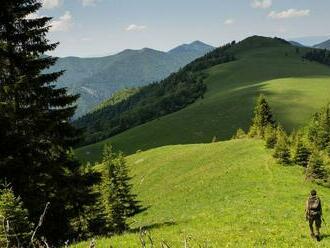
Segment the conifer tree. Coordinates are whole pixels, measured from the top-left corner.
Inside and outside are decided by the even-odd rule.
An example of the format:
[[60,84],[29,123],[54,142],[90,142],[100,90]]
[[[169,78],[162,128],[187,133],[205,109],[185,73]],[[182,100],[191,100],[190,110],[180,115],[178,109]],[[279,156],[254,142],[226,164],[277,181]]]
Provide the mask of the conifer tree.
[[271,125],[267,125],[267,126],[264,133],[264,137],[266,144],[266,148],[272,149],[274,148],[276,143],[277,143],[277,139],[276,128],[275,128]]
[[28,216],[28,212],[23,206],[23,204],[20,198],[15,196],[13,190],[9,186],[5,186],[4,188],[0,190],[0,247],[28,247],[31,239],[33,229],[33,225],[29,221]]
[[239,128],[236,132],[236,134],[231,138],[234,139],[241,139],[246,138],[246,134],[243,129]]
[[108,233],[121,233],[128,229],[127,218],[135,215],[143,210],[136,199],[136,195],[132,193],[132,185],[128,182],[132,179],[128,176],[128,172],[125,159],[122,153],[113,153],[111,145],[106,145],[104,151],[103,164],[105,168],[102,178],[101,189],[100,187],[101,195],[101,202],[104,212],[103,216],[105,219],[103,232]]
[[325,168],[324,163],[318,151],[314,150],[311,155],[307,166],[306,173],[306,178],[311,180],[316,179],[325,179],[327,175]]
[[307,167],[309,159],[311,153],[310,151],[304,143],[302,139],[298,134],[295,140],[292,151],[292,158],[293,162],[300,166]]
[[282,127],[279,126],[276,131],[276,143],[274,149],[273,157],[276,158],[279,163],[285,165],[290,163],[290,152],[287,135],[286,134]]
[[265,130],[268,125],[274,126],[275,122],[273,119],[273,115],[270,107],[264,95],[261,94],[257,99],[256,104],[254,111],[254,117],[252,121],[252,124],[249,131],[249,136],[254,137],[259,137],[263,138]]
[[5,178],[12,183],[15,192],[22,197],[25,206],[29,211],[32,221],[36,223],[45,203],[50,201],[51,207],[44,226],[39,232],[53,242],[65,238],[64,235],[70,233],[69,220],[77,215],[87,202],[92,201],[88,189],[94,179],[93,175],[81,175],[78,162],[71,158],[68,150],[79,140],[79,132],[70,124],[70,120],[75,110],[74,102],[78,99],[78,95],[69,95],[65,89],[56,87],[55,82],[63,72],[44,73],[44,71],[56,62],[56,58],[48,57],[46,53],[56,48],[57,43],[50,43],[46,37],[49,27],[51,18],[46,17],[32,18],[32,14],[37,12],[41,7],[41,1],[35,0],[11,0],[9,1],[1,1],[0,14],[0,61],[1,65],[0,76],[0,145],[0,164],[1,178]]
[[327,105],[327,106],[321,109],[321,111],[315,114],[309,126],[308,135],[309,141],[320,150],[325,150],[330,144],[330,105]]

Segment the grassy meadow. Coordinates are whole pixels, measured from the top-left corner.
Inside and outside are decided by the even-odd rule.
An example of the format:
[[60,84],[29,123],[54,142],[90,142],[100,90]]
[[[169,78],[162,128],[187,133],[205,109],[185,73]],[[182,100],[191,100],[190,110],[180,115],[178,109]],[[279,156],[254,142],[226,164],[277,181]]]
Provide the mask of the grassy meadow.
[[281,122],[288,131],[305,124],[318,109],[330,100],[330,68],[315,62],[306,61],[301,58],[305,51],[302,47],[298,54],[296,48],[292,46],[277,44],[273,46],[269,44],[250,48],[248,43],[243,47],[237,47],[235,51],[238,60],[225,64],[214,66],[207,71],[208,76],[205,82],[208,88],[204,98],[198,101],[182,110],[129,130],[104,141],[77,149],[76,154],[84,162],[94,162],[99,160],[104,144],[110,142],[118,149],[123,151],[127,154],[132,154],[139,150],[145,150],[166,145],[177,144],[186,144],[208,142],[215,136],[220,140],[225,140],[231,137],[236,130],[241,127],[245,129],[249,126],[253,111],[255,99],[260,93],[264,93],[272,106],[275,118]]
[[[160,247],[163,240],[171,247],[184,247],[184,239],[188,240],[188,247],[330,247],[330,227],[326,226],[322,228],[323,239],[319,244],[310,239],[308,226],[305,221],[304,210],[304,205],[310,190],[315,187],[323,200],[324,215],[326,222],[330,224],[330,212],[329,207],[330,189],[321,187],[304,180],[303,168],[295,166],[281,166],[275,163],[269,150],[265,149],[263,141],[248,139],[243,139],[206,144],[166,146],[135,154],[127,157],[130,170],[133,177],[134,191],[138,194],[139,198],[149,209],[130,220],[133,232],[111,238],[101,238],[96,240],[97,247],[141,247],[138,232],[138,227],[143,226],[148,229],[153,239],[154,247]],[[77,248],[88,248],[89,242],[70,246]]]

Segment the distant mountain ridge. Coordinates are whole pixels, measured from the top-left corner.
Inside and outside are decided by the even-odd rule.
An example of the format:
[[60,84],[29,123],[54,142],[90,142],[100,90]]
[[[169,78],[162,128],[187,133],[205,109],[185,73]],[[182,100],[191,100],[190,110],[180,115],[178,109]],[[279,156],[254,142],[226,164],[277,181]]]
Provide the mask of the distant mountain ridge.
[[189,44],[184,44],[173,49],[167,52],[160,51],[148,48],[137,50],[127,49],[117,54],[109,56],[92,58],[67,57],[58,59],[57,63],[48,71],[53,71],[66,70],[65,74],[58,80],[59,87],[67,87],[69,91],[76,94],[80,94],[80,98],[78,101],[78,106],[75,117],[78,117],[88,112],[106,99],[110,98],[114,93],[125,88],[138,87],[163,79],[187,64],[213,50],[215,48],[200,41],[196,41]]
[[298,42],[294,41],[289,41],[290,44],[298,47],[306,47],[304,45]]
[[291,38],[290,41],[293,41],[301,44],[306,47],[312,47],[316,45],[314,44],[320,44],[322,42],[330,39],[330,35],[324,35],[322,36],[311,36],[301,37]]
[[326,41],[321,43],[314,46],[315,48],[326,49],[330,50],[330,39]]

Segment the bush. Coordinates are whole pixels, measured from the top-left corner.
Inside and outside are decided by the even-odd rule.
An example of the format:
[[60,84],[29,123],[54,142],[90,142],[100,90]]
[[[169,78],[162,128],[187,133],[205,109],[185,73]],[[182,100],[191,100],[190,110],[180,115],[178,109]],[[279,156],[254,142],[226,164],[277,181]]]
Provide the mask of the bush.
[[247,135],[244,131],[243,129],[239,128],[236,133],[232,138],[233,139],[242,139],[247,137]]

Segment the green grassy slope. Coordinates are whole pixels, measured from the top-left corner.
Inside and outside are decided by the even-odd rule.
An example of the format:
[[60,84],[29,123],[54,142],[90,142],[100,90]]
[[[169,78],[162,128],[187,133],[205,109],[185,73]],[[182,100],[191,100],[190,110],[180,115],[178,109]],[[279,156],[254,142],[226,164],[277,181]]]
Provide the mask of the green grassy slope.
[[252,115],[255,98],[261,91],[268,97],[277,119],[289,130],[304,124],[316,110],[330,100],[330,68],[314,62],[304,61],[300,58],[304,53],[305,49],[300,47],[300,54],[296,53],[296,48],[286,44],[269,42],[264,44],[262,38],[251,39],[239,46],[234,51],[239,60],[215,66],[208,70],[209,75],[206,81],[208,89],[204,99],[198,101],[182,110],[127,131],[102,142],[81,148],[76,151],[81,161],[98,161],[104,143],[111,141],[115,148],[122,150],[126,153],[130,154],[140,149],[144,150],[170,144],[182,144],[208,142],[215,136],[222,140],[231,137],[238,127],[247,128]]
[[[330,214],[328,201],[330,197],[330,189],[317,186],[305,181],[303,175],[303,169],[299,167],[285,167],[275,164],[269,150],[265,149],[262,141],[245,139],[206,144],[162,147],[133,155],[128,157],[129,166],[134,177],[133,182],[137,193],[145,206],[150,206],[150,209],[134,218],[132,228],[143,226],[149,227],[156,247],[160,247],[161,240],[166,240],[171,247],[184,247],[183,241],[186,237],[191,236],[190,247],[198,247],[207,243],[210,247],[330,247],[330,230],[327,226],[321,230],[327,235],[317,246],[309,237],[309,230],[304,218],[304,207],[305,201],[311,188],[316,187],[323,201],[325,220],[330,223]],[[132,233],[110,239],[101,239],[97,240],[98,247],[140,247],[138,234]],[[82,248],[87,246],[87,242],[72,247]]]

